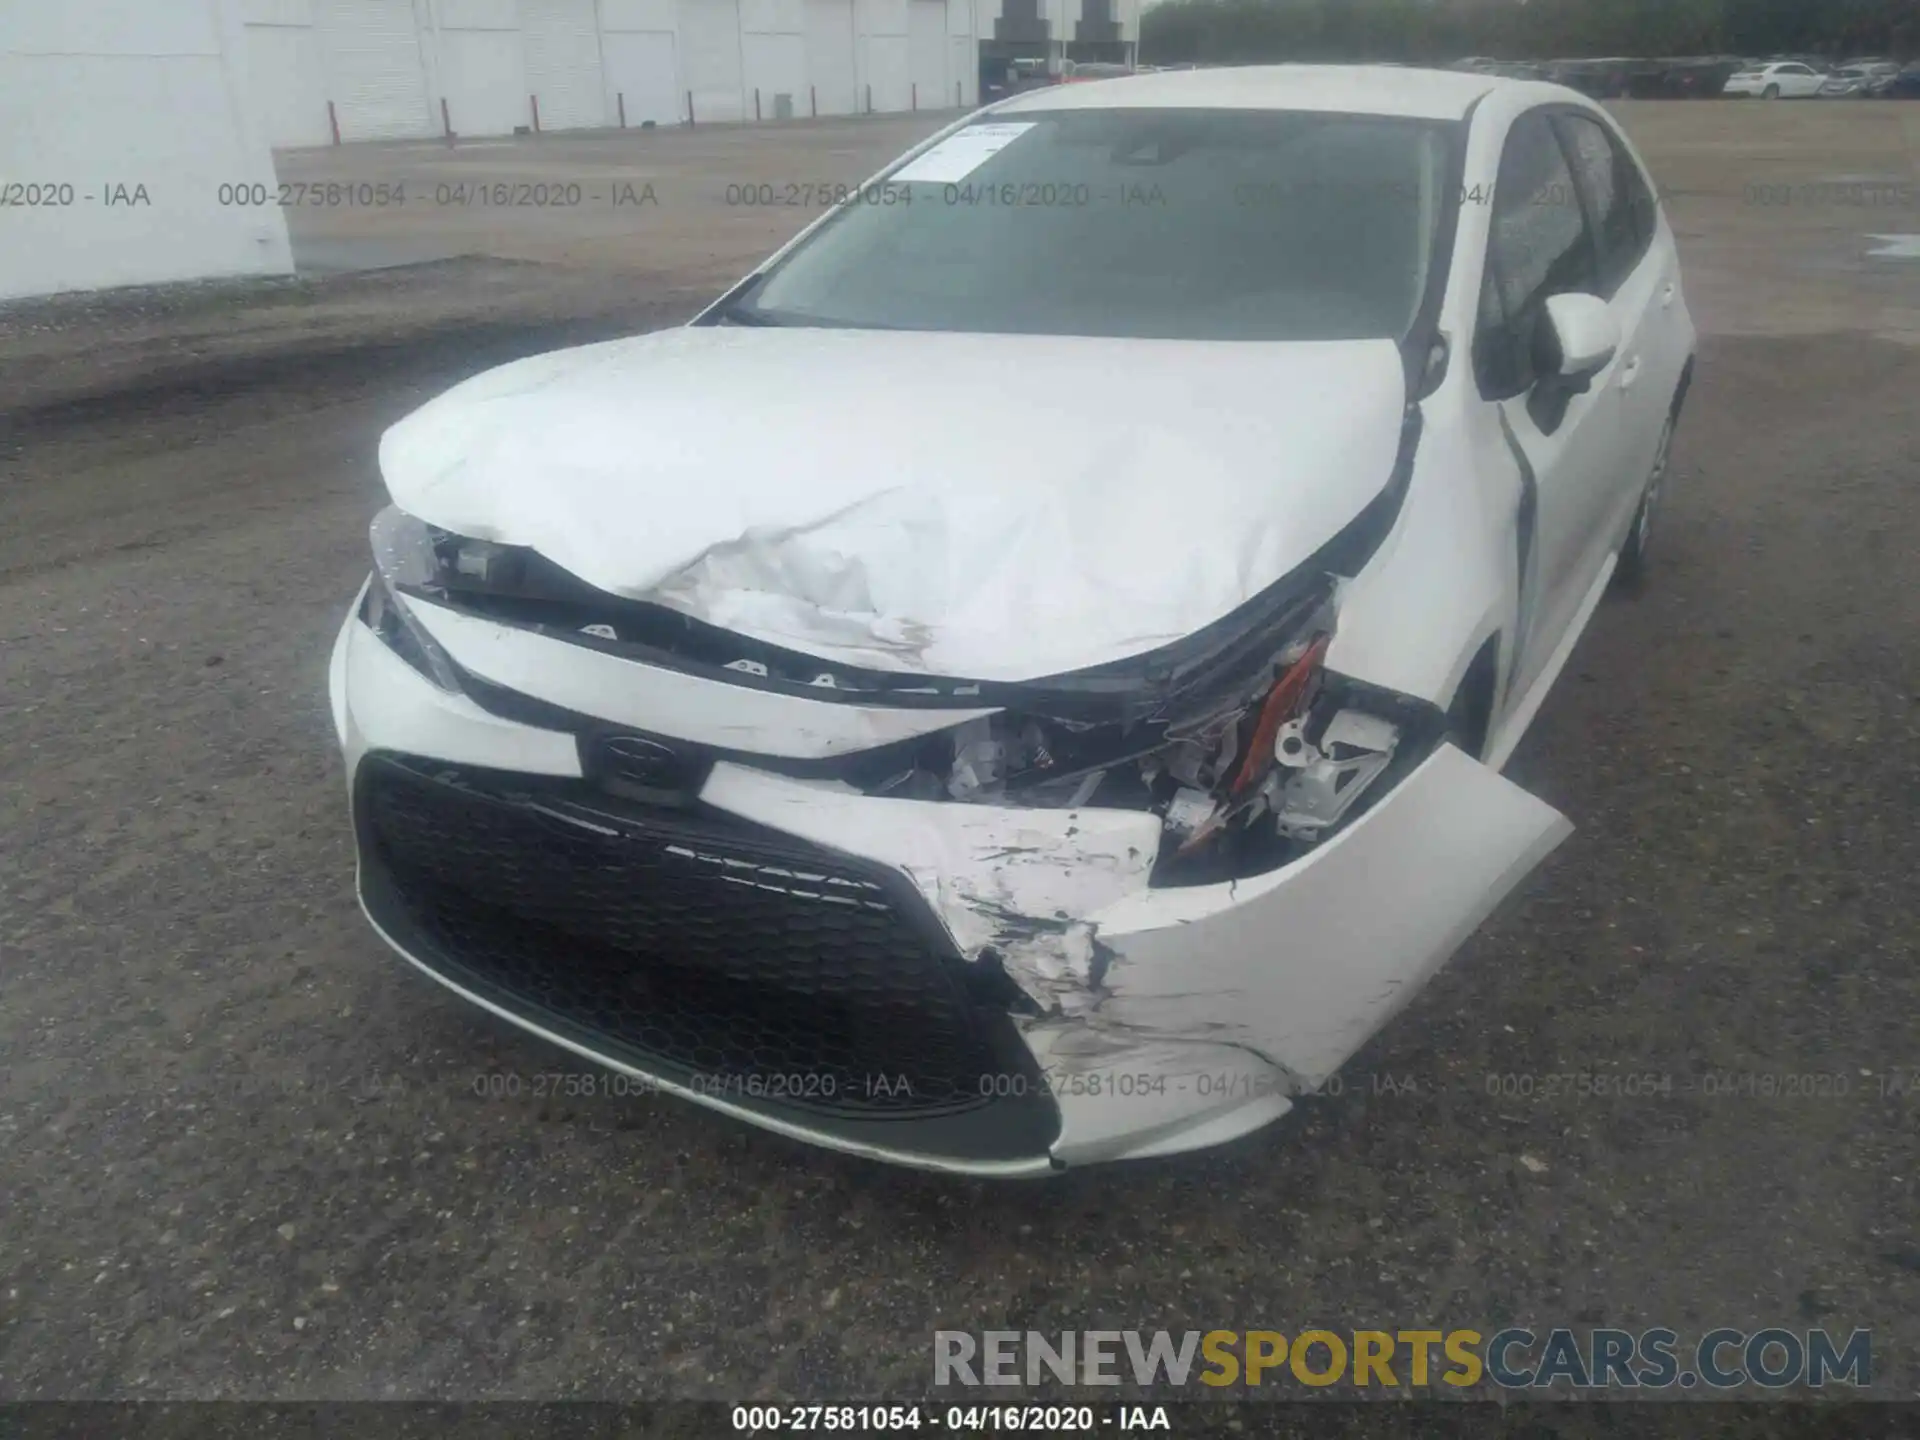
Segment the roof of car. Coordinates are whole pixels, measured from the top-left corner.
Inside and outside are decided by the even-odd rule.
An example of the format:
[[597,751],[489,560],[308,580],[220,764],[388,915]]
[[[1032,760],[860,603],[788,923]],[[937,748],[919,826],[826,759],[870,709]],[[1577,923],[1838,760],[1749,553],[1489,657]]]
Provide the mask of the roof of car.
[[995,113],[1118,108],[1183,108],[1314,111],[1447,120],[1460,119],[1475,101],[1496,88],[1543,85],[1539,81],[1508,80],[1481,74],[1387,66],[1275,65],[1156,73],[1101,80],[1024,94],[996,108]]

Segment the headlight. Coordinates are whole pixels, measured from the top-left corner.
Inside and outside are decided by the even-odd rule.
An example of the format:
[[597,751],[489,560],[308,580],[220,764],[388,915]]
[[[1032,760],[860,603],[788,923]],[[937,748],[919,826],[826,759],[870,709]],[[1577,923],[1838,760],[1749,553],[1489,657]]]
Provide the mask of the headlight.
[[1165,886],[1210,883],[1264,873],[1285,864],[1335,833],[1429,753],[1444,730],[1444,715],[1428,704],[1327,674],[1323,668],[1335,617],[1330,599],[1286,627],[1292,637],[1253,652],[1258,660],[1238,664],[1238,679],[1218,676],[1158,714],[1126,722],[1072,720],[1010,709],[919,742],[908,756],[896,751],[891,773],[861,787],[873,794],[1013,806],[1132,808],[1153,811],[1162,821],[1162,844],[1153,883]]
[[406,606],[398,592],[403,587],[419,587],[432,583],[440,570],[432,531],[425,523],[393,506],[378,513],[369,530],[375,567],[360,618],[404,661],[443,690],[458,693],[461,688],[458,672],[450,658]]

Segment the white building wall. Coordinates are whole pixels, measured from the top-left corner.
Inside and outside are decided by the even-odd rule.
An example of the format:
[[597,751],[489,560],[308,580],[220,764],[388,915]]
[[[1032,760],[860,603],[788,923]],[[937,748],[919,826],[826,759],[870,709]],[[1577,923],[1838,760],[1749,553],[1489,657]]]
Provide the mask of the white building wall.
[[863,108],[878,112],[906,111],[911,105],[911,70],[909,54],[909,0],[855,0],[856,56]]
[[744,87],[743,37],[737,0],[683,0],[678,7],[681,66],[684,86],[690,92],[694,123],[736,121],[751,117]]
[[326,107],[325,70],[313,21],[311,0],[241,0],[240,12],[244,22],[246,61],[249,74],[270,78],[270,82],[253,87],[259,115],[270,143],[277,146],[327,145],[333,139]]
[[528,85],[537,102],[541,129],[596,128],[608,124],[596,0],[520,0]]
[[602,55],[607,91],[607,110],[617,124],[623,109],[627,125],[638,125],[651,121],[660,126],[685,119],[678,53],[678,18],[676,0],[601,0],[600,10]]
[[810,87],[809,107],[816,105],[819,115],[843,115],[855,113],[861,108],[857,88],[855,56],[854,0],[804,0],[806,24],[806,62]]
[[276,178],[247,77],[244,29],[232,0],[61,0],[57,2],[0,4],[0,212],[0,299],[64,291],[224,276],[286,274],[292,270],[286,228],[278,205],[245,203],[251,196],[272,199]]
[[908,0],[910,104],[915,108],[936,109],[952,104],[951,89],[947,82],[946,7],[945,0]]
[[330,143],[336,123],[342,140],[437,137],[447,123],[463,138],[502,134],[532,125],[535,98],[543,131],[616,125],[665,124],[693,118],[697,123],[753,120],[757,93],[762,120],[780,118],[784,96],[792,118],[873,110],[944,109],[977,103],[977,68],[976,19],[998,0],[221,0],[243,7],[249,69],[259,80],[271,143],[290,146]]
[[508,134],[518,127],[531,127],[530,92],[516,0],[442,0],[430,16],[431,29],[425,51],[429,62],[429,82],[445,105],[440,124],[457,135],[479,136]]
[[943,94],[942,104],[959,108],[970,108],[978,105],[979,50],[973,31],[976,20],[976,0],[946,0],[948,63],[948,94]]
[[745,114],[761,119],[794,118],[806,115],[808,110],[804,0],[741,0],[742,49],[747,100]]
[[429,102],[426,69],[414,0],[312,0],[324,80],[342,141],[405,138],[437,133],[438,125]]

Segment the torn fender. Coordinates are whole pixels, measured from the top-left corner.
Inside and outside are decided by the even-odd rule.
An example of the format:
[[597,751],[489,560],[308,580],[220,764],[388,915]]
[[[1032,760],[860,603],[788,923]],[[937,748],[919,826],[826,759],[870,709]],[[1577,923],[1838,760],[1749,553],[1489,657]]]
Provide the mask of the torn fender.
[[1451,745],[1442,747],[1357,823],[1293,865],[1250,881],[1186,890],[1136,892],[1088,918],[1109,953],[1103,1000],[1093,1024],[1105,1034],[1233,1045],[1259,1056],[1301,1089],[1320,1086],[1419,989],[1514,887],[1572,832],[1567,818]]
[[866,797],[826,782],[796,780],[725,762],[716,766],[701,795],[705,802],[775,828],[898,868],[913,882],[969,960],[991,948],[1042,1014],[1028,1025],[1029,1042],[1050,1067],[1073,1073],[1128,1063],[1131,1052],[1181,1043],[1237,1053],[1289,1092],[1318,1085],[1394,1012],[1572,828],[1556,811],[1451,746],[1442,747],[1360,820],[1303,859],[1264,876],[1215,886],[1155,890],[1147,884],[1162,828],[1151,813],[1107,809],[1031,810]]

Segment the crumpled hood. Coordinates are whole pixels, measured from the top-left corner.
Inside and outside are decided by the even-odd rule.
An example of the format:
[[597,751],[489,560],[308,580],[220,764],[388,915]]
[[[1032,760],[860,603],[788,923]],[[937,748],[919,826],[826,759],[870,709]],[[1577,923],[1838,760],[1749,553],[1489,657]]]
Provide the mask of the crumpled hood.
[[683,328],[532,357],[475,377],[440,396],[386,432],[379,459],[395,504],[433,524],[475,538],[531,547],[599,589],[668,606],[718,626],[840,663],[904,672],[1015,682],[1129,657],[1180,639],[1234,609],[1307,559],[1389,482],[1405,399],[1400,354],[1390,341],[1275,344],[800,329]]

